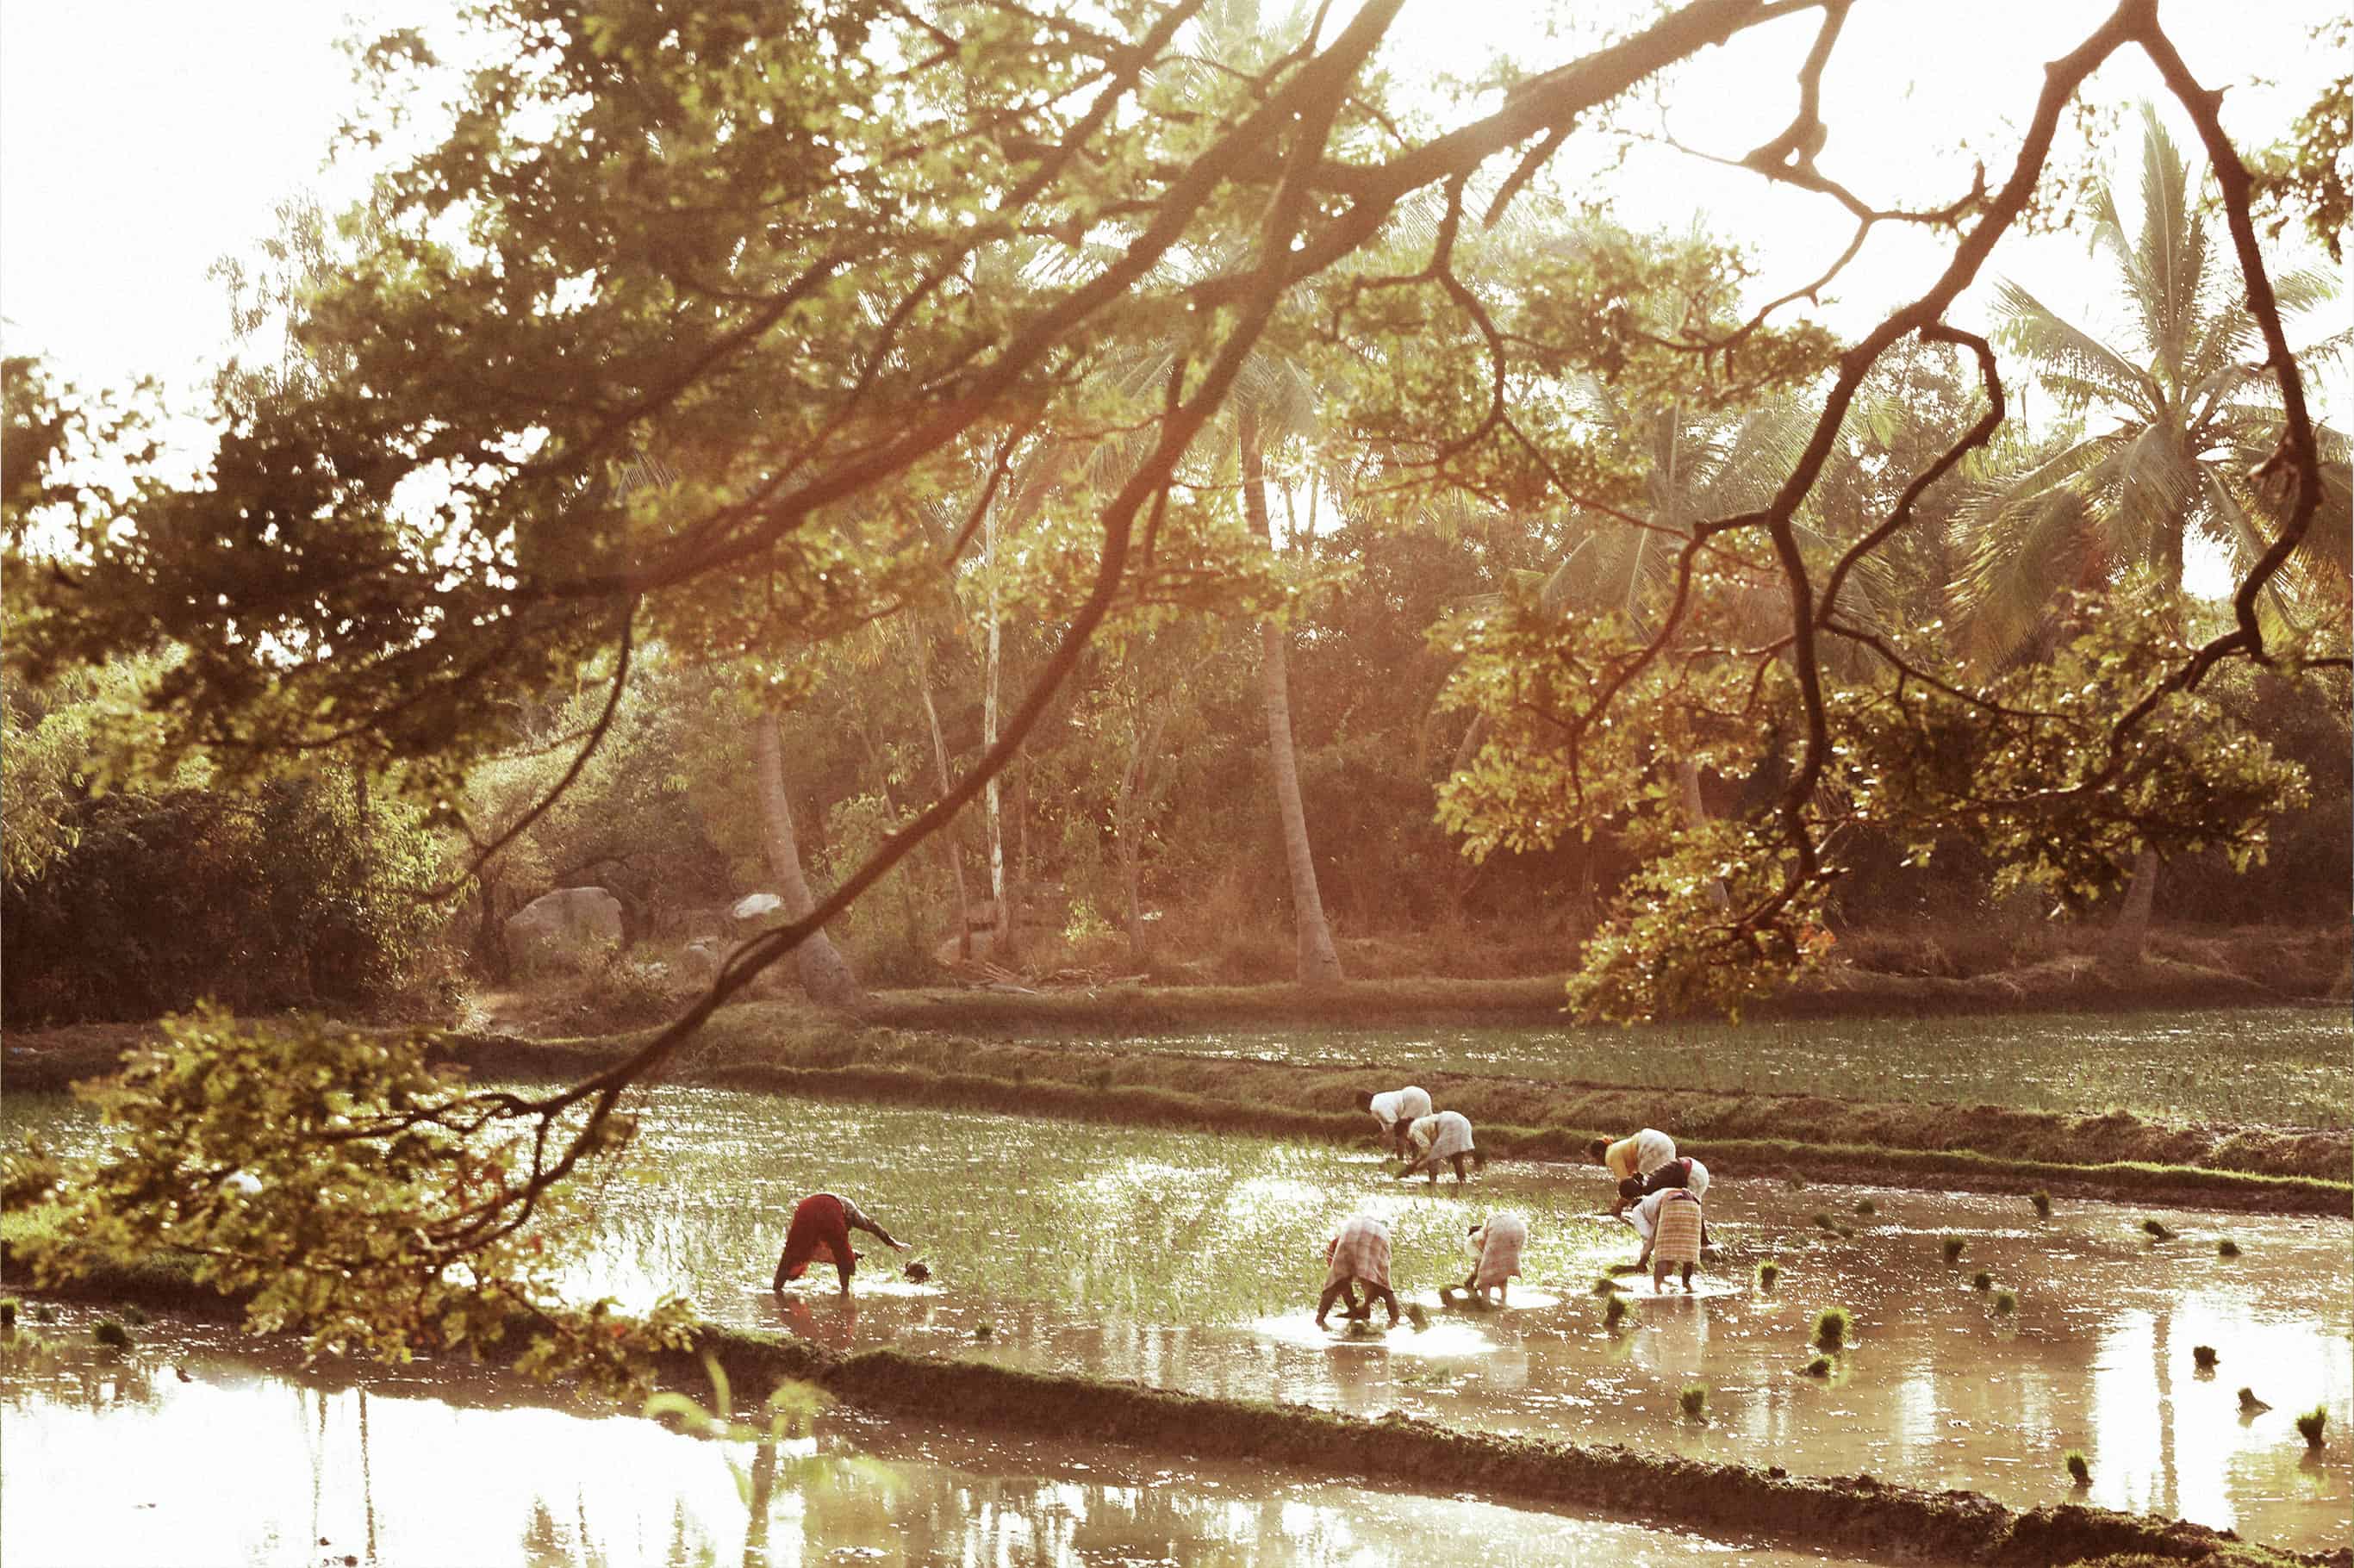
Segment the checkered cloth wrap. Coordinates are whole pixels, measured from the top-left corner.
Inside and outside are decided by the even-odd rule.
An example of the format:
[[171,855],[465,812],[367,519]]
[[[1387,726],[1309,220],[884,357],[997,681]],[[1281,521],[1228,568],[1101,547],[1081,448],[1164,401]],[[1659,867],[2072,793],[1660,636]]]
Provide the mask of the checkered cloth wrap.
[[1325,1288],[1354,1279],[1385,1289],[1389,1287],[1390,1235],[1380,1221],[1362,1213],[1344,1223],[1328,1246],[1329,1267]]
[[1654,1264],[1699,1263],[1702,1232],[1702,1205],[1689,1191],[1672,1190],[1665,1193],[1659,1211],[1653,1247]]
[[1524,1218],[1517,1213],[1501,1213],[1490,1216],[1482,1229],[1478,1267],[1474,1280],[1475,1288],[1484,1289],[1501,1285],[1521,1273],[1521,1256],[1528,1231]]
[[1469,1155],[1474,1150],[1472,1128],[1467,1118],[1457,1112],[1447,1111],[1418,1118],[1409,1128],[1409,1140],[1422,1159],[1435,1161],[1459,1154]]

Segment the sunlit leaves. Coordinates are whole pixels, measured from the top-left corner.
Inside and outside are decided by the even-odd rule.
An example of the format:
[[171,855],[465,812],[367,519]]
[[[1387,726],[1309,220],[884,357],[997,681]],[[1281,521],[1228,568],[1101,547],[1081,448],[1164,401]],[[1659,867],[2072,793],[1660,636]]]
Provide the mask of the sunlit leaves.
[[[115,1141],[101,1153],[67,1162],[44,1192],[18,1193],[20,1201],[50,1197],[62,1210],[57,1224],[22,1247],[35,1279],[67,1277],[91,1256],[179,1256],[200,1285],[249,1297],[248,1318],[257,1328],[301,1330],[315,1350],[406,1359],[415,1350],[517,1351],[525,1371],[571,1375],[615,1392],[644,1383],[652,1351],[683,1342],[685,1304],[667,1300],[641,1321],[616,1318],[608,1301],[574,1306],[556,1287],[581,1234],[564,1195],[551,1192],[514,1225],[497,1204],[525,1179],[534,1158],[529,1129],[446,1107],[455,1082],[429,1064],[425,1038],[337,1032],[316,1019],[256,1028],[209,1008],[165,1023],[161,1042],[136,1055],[116,1078],[82,1091],[100,1104]],[[593,1136],[600,1158],[626,1147],[632,1124],[616,1116]]]

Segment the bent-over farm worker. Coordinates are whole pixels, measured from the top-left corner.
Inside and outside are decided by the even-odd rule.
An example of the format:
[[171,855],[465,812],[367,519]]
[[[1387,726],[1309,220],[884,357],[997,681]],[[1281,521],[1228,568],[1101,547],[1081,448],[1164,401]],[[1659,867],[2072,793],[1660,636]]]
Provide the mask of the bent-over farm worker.
[[1527,1235],[1527,1221],[1519,1213],[1508,1211],[1491,1214],[1483,1225],[1471,1227],[1468,1242],[1476,1261],[1462,1287],[1484,1302],[1491,1290],[1496,1306],[1506,1303],[1510,1279],[1521,1274],[1521,1257]]
[[[1631,1136],[1613,1142],[1597,1137],[1586,1145],[1587,1156],[1604,1167],[1617,1184],[1633,1178],[1649,1176],[1677,1157],[1676,1144],[1670,1136],[1654,1128],[1645,1128]],[[1614,1216],[1624,1213],[1625,1199],[1615,1200],[1610,1212]]]
[[805,1198],[796,1206],[772,1283],[772,1290],[781,1292],[786,1281],[800,1278],[811,1264],[831,1261],[837,1271],[842,1293],[849,1293],[855,1260],[863,1255],[852,1251],[849,1234],[851,1229],[864,1230],[899,1252],[908,1248],[862,1213],[852,1201],[831,1192],[819,1192]]
[[1668,1194],[1684,1190],[1696,1201],[1702,1199],[1710,1182],[1706,1166],[1693,1157],[1681,1157],[1666,1163],[1646,1179],[1629,1178],[1619,1184],[1621,1205],[1631,1205],[1624,1214],[1644,1243],[1637,1260],[1638,1267],[1650,1258],[1662,1204]]
[[1361,1313],[1352,1287],[1363,1284],[1368,1295],[1363,1310],[1369,1313],[1373,1300],[1382,1300],[1387,1308],[1389,1326],[1395,1327],[1401,1313],[1389,1279],[1391,1240],[1387,1226],[1373,1215],[1360,1213],[1344,1222],[1327,1244],[1328,1273],[1313,1321],[1321,1330],[1334,1300],[1345,1299],[1349,1317]]
[[1420,1087],[1408,1086],[1379,1094],[1360,1091],[1357,1097],[1361,1108],[1370,1112],[1381,1128],[1382,1136],[1392,1144],[1394,1151],[1401,1159],[1407,1157],[1406,1130],[1414,1121],[1431,1113],[1434,1106],[1428,1094]]
[[1701,1257],[1704,1224],[1702,1206],[1696,1193],[1689,1188],[1668,1188],[1645,1202],[1656,1204],[1653,1233],[1649,1249],[1652,1258],[1654,1292],[1661,1290],[1671,1268],[1681,1266],[1682,1284],[1688,1293],[1691,1290],[1693,1272]]
[[1451,1163],[1458,1184],[1467,1180],[1467,1160],[1484,1170],[1485,1158],[1474,1146],[1471,1124],[1459,1112],[1448,1111],[1419,1118],[1408,1128],[1411,1160],[1396,1180],[1405,1181],[1419,1171],[1426,1171],[1434,1186],[1441,1165]]

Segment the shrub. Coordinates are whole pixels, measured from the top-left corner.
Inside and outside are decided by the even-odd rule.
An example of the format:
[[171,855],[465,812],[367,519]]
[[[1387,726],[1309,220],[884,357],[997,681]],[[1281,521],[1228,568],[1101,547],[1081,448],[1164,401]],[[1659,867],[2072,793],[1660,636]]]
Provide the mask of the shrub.
[[2081,1450],[2070,1449],[2063,1454],[2063,1463],[2068,1473],[2078,1487],[2088,1486],[2090,1478],[2089,1464],[2085,1456]]
[[1867,1197],[1858,1201],[1854,1206],[1854,1212],[1857,1215],[1869,1217],[1877,1213],[1877,1206],[1874,1200]]
[[1813,1216],[1813,1224],[1821,1230],[1828,1232],[1835,1230],[1835,1223],[1831,1215],[1827,1211],[1818,1211]]
[[1786,1173],[1784,1180],[1786,1189],[1793,1192],[1804,1190],[1807,1184],[1803,1176],[1795,1171]]
[[52,1306],[45,1302],[35,1305],[33,1315],[36,1321],[44,1324],[53,1324],[56,1320],[56,1311]]
[[1965,1252],[1966,1243],[1961,1237],[1947,1236],[1943,1243],[1943,1255],[1946,1262],[1949,1266],[1958,1263]]
[[122,1316],[125,1323],[133,1327],[143,1327],[149,1322],[148,1314],[135,1303],[125,1307]]
[[1992,1304],[1994,1313],[1998,1316],[2009,1316],[2016,1312],[2018,1301],[2016,1293],[2007,1288],[1994,1293]]
[[1806,1375],[1820,1379],[1828,1379],[1834,1368],[1834,1362],[1829,1355],[1818,1354],[1811,1359],[1804,1370]]
[[2296,1428],[2304,1438],[2308,1448],[2317,1451],[2325,1446],[2325,1432],[2327,1417],[2326,1406],[2317,1404],[2312,1410],[2297,1416],[2296,1420]]
[[2241,1249],[2233,1240],[2229,1237],[2219,1239],[2217,1245],[2218,1255],[2224,1258],[2235,1258],[2241,1255]]
[[241,792],[179,788],[150,794],[121,789],[71,805],[72,846],[32,880],[0,886],[0,966],[9,977],[0,1010],[10,1028],[87,1021],[145,1019],[189,1007],[207,996],[241,1012],[323,1005],[370,1006],[389,1000],[437,962],[447,913],[424,896],[447,871],[419,811],[398,801],[358,800],[348,775],[329,768],[314,777],[278,779]]
[[1606,1326],[1616,1329],[1628,1315],[1629,1309],[1623,1296],[1614,1293],[1607,1299],[1604,1315]]
[[92,1340],[99,1344],[117,1348],[126,1348],[130,1342],[129,1335],[122,1324],[111,1319],[101,1319],[92,1327]]
[[1842,1307],[1830,1307],[1818,1314],[1813,1325],[1813,1342],[1824,1351],[1837,1351],[1845,1344],[1852,1328],[1852,1316]]
[[2141,1230],[2154,1241],[2160,1242],[2174,1239],[2176,1234],[2158,1219],[2151,1217],[2141,1221]]
[[1982,1292],[1991,1289],[1993,1285],[1993,1278],[1988,1271],[1980,1270],[1974,1274],[1971,1280],[1971,1287],[1975,1290]]
[[1709,1391],[1705,1385],[1694,1384],[1684,1387],[1680,1396],[1680,1406],[1685,1419],[1695,1422],[1705,1421]]
[[1755,1270],[1755,1280],[1761,1289],[1771,1291],[1776,1287],[1781,1270],[1779,1264],[1774,1260],[1767,1260],[1757,1264]]
[[2047,1192],[2040,1190],[2030,1195],[2030,1202],[2039,1217],[2049,1218],[2052,1212],[2052,1201]]
[[2218,1357],[2216,1350],[2212,1346],[2200,1345],[2193,1348],[2194,1362],[2200,1370],[2211,1372],[2217,1364]]
[[2243,1411],[2251,1413],[2269,1408],[2254,1393],[2252,1387],[2244,1386],[2238,1391],[2238,1406]]

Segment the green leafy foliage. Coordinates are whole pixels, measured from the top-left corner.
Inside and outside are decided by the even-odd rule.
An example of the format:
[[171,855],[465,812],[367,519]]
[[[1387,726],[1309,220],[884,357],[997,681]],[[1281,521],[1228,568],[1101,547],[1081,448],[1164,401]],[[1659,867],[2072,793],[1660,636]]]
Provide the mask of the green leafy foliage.
[[[655,1350],[683,1345],[691,1316],[686,1302],[666,1299],[640,1321],[619,1317],[606,1299],[578,1307],[562,1300],[555,1283],[582,1236],[563,1190],[550,1191],[518,1213],[494,1202],[527,1176],[536,1155],[529,1136],[481,1136],[452,1117],[409,1119],[403,1113],[447,1100],[452,1082],[426,1064],[424,1038],[337,1033],[314,1021],[260,1029],[207,1008],[166,1022],[162,1042],[136,1055],[116,1079],[83,1091],[99,1103],[115,1137],[111,1148],[66,1164],[45,1188],[10,1191],[12,1206],[45,1201],[60,1210],[57,1224],[22,1244],[28,1277],[55,1284],[91,1255],[178,1256],[199,1285],[249,1296],[248,1319],[256,1329],[301,1331],[316,1351],[405,1360],[415,1351],[510,1355],[525,1372],[569,1375],[615,1393],[642,1387]],[[617,1115],[597,1128],[588,1159],[603,1161],[627,1147],[632,1124]]]

